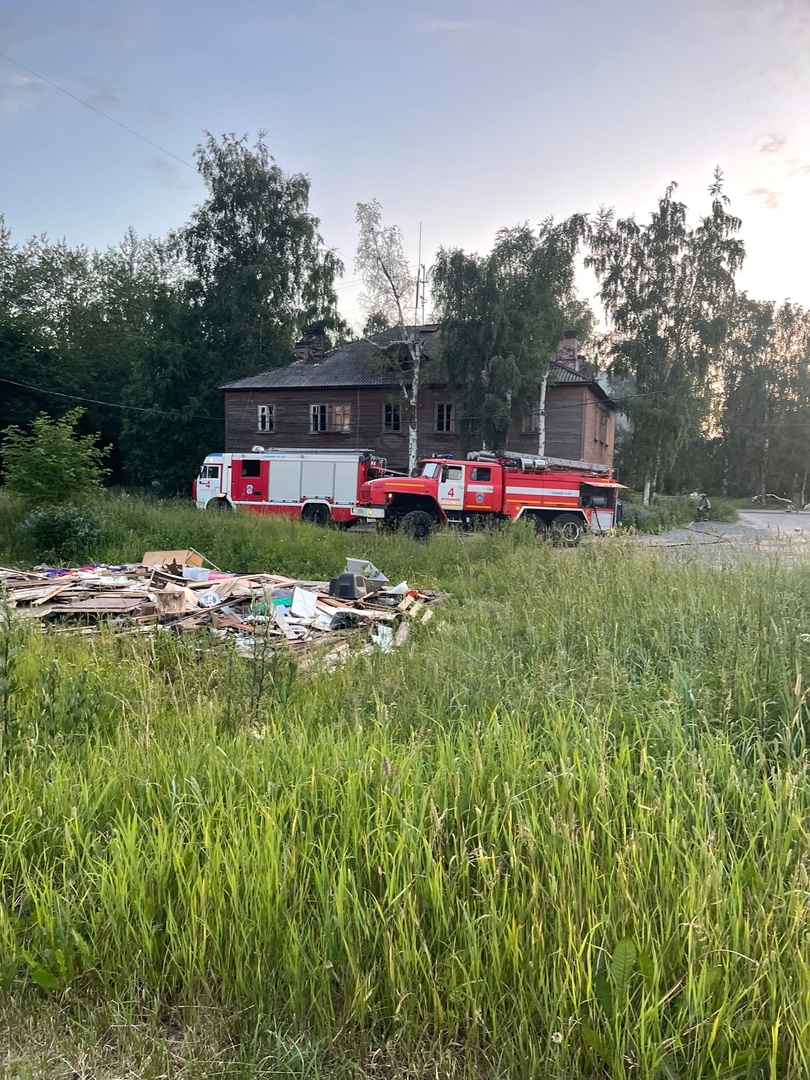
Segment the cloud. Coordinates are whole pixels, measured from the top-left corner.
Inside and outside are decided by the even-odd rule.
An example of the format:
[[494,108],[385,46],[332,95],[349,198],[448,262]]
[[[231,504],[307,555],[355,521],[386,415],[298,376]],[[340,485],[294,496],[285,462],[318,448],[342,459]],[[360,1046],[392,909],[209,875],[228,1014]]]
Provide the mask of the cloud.
[[786,161],[789,167],[788,177],[792,177],[810,175],[810,164],[796,158],[791,158]]
[[0,78],[0,114],[10,115],[40,104],[48,90],[47,86],[40,80],[33,76],[23,72],[11,72]]
[[112,86],[97,79],[86,77],[80,80],[84,88],[84,92],[77,92],[77,96],[93,107],[103,111],[113,108],[127,105],[126,97]]
[[189,172],[167,157],[153,156],[147,160],[147,167],[156,175],[161,186],[168,189],[188,191],[195,190],[196,185]]
[[754,197],[761,199],[763,206],[767,209],[777,209],[781,208],[781,204],[782,192],[776,190],[771,188],[760,187],[758,188],[749,189],[748,195]]
[[768,137],[764,143],[760,148],[760,153],[765,154],[770,154],[779,153],[784,150],[787,140],[787,136],[777,136],[773,135]]

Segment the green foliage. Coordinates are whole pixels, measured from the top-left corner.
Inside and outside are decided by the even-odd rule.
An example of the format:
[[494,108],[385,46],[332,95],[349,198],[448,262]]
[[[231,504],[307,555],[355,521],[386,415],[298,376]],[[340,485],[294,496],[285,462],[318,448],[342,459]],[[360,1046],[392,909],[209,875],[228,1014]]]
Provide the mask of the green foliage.
[[188,283],[189,298],[200,312],[209,346],[219,360],[221,381],[290,363],[294,340],[307,324],[316,321],[329,328],[343,327],[337,313],[334,281],[344,268],[334,252],[324,248],[318,229],[320,221],[309,212],[310,181],[304,174],[287,174],[273,161],[261,131],[252,147],[247,137],[225,134],[219,140],[209,133],[195,151],[197,166],[209,194],[175,238],[193,276]]
[[584,228],[584,218],[577,216],[557,225],[548,220],[537,232],[527,225],[501,230],[489,256],[470,255],[459,249],[440,251],[432,275],[433,292],[442,328],[441,360],[459,403],[459,427],[462,437],[480,433],[489,447],[504,447],[513,409],[531,409],[540,394],[540,386],[549,361],[573,315],[585,330],[588,323],[587,307],[574,301],[574,260]]
[[86,501],[99,493],[104,478],[109,472],[102,464],[110,448],[99,448],[95,435],[79,435],[76,430],[85,410],[79,408],[71,410],[56,421],[43,412],[33,420],[28,434],[14,424],[6,430],[0,448],[2,453],[4,482],[6,487],[31,506],[53,505]]
[[[797,1080],[807,1074],[810,983],[803,957],[806,916],[810,649],[805,641],[807,570],[763,563],[731,572],[661,561],[621,542],[592,543],[572,552],[537,544],[518,532],[440,539],[439,553],[395,537],[332,535],[306,565],[333,572],[345,551],[369,556],[387,571],[451,589],[452,599],[400,651],[350,658],[334,672],[311,669],[260,688],[249,661],[201,638],[185,641],[170,634],[80,637],[26,633],[14,663],[10,697],[22,731],[0,785],[0,976],[8,980],[3,999],[31,1017],[24,1030],[50,1032],[59,1003],[62,1025],[114,1013],[101,1041],[79,1040],[87,1054],[155,1016],[173,1033],[178,1058],[194,1044],[173,1026],[176,1017],[204,1020],[220,1041],[223,1062],[241,1045],[283,1074],[319,1067],[324,1076],[371,1073],[456,1076],[582,1078],[745,1076],[765,1060],[767,1075]],[[266,570],[287,565],[284,531],[269,531],[261,562]],[[215,526],[249,543],[237,516]],[[167,515],[166,541],[181,519]],[[65,728],[78,700],[79,725]],[[298,526],[313,548],[316,531]]]
[[709,375],[721,357],[730,324],[735,293],[735,275],[744,258],[743,244],[736,236],[741,222],[729,214],[719,169],[710,188],[711,212],[694,228],[687,223],[687,205],[674,199],[675,183],[668,186],[648,224],[640,226],[634,217],[615,219],[612,211],[603,208],[590,231],[588,264],[595,272],[600,283],[600,297],[615,329],[612,341],[612,370],[620,376],[633,378],[634,394],[624,407],[634,426],[628,449],[628,464],[634,477],[655,486],[674,462],[678,451],[708,418],[710,403]]
[[56,565],[80,566],[97,560],[98,554],[102,548],[104,535],[103,520],[97,510],[89,506],[79,506],[69,503],[53,505],[44,505],[31,510],[17,528],[22,539],[20,551],[28,555],[28,561],[35,563],[44,561]]
[[721,461],[724,488],[739,496],[772,492],[791,499],[802,506],[810,497],[810,313],[788,301],[780,306],[755,302],[743,294],[737,298],[729,341],[717,373],[724,392],[718,400],[715,419],[721,433],[717,454]]

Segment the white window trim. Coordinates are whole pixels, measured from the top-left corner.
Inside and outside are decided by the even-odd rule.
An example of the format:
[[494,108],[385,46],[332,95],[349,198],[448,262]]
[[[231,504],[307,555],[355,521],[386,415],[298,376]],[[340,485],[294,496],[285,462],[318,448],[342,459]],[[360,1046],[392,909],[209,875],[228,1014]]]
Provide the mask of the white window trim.
[[[257,406],[257,431],[264,434],[273,433],[275,430],[275,417],[274,412],[275,406],[272,404],[261,404]],[[265,423],[263,427],[263,419]]]

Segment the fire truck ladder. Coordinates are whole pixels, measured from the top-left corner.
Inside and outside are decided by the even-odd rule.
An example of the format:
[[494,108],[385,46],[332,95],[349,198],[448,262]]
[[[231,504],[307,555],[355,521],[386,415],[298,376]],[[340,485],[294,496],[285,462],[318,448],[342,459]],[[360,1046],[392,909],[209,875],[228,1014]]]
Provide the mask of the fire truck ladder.
[[529,455],[506,452],[496,454],[488,451],[468,452],[467,460],[480,460],[513,462],[523,469],[543,470],[549,468],[566,468],[575,469],[585,472],[593,472],[608,475],[612,473],[612,468],[606,465],[574,459]]

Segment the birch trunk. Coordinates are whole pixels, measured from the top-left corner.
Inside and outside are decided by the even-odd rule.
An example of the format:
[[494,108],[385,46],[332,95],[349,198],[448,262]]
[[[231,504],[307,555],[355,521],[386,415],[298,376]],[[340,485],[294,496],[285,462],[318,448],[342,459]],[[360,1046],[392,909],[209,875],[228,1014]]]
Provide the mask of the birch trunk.
[[541,382],[539,407],[538,426],[538,456],[545,457],[546,437],[546,401],[548,378],[548,368],[546,368]]
[[410,346],[410,351],[413,365],[411,382],[407,393],[409,404],[408,455],[408,473],[412,474],[416,467],[418,459],[418,413],[420,372],[421,362],[421,345],[415,342]]

